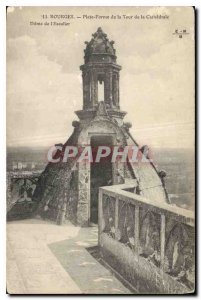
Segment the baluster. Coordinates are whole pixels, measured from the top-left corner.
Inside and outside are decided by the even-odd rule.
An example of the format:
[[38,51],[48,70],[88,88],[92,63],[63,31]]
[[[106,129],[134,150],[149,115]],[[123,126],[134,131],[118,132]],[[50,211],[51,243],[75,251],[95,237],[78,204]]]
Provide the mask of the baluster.
[[118,196],[115,200],[115,239],[118,239],[118,234],[117,236],[118,228],[118,214],[119,204],[119,200]]
[[135,249],[136,253],[139,254],[139,213],[140,209],[139,211],[139,206],[136,205],[135,208],[135,221],[134,219],[135,225]]
[[100,239],[102,231],[103,225],[102,226],[103,216],[103,207],[102,203],[103,199],[103,191],[99,188],[98,206],[98,243],[101,247],[100,240]]
[[160,255],[161,259],[160,263],[160,267],[162,271],[164,270],[165,254],[165,215],[163,214],[161,214],[161,220],[160,237],[160,253],[161,251]]

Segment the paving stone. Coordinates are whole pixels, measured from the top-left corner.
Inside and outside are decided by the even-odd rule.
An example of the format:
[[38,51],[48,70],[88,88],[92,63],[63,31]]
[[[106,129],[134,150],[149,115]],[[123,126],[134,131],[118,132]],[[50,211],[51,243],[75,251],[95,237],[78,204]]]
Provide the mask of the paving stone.
[[76,227],[69,223],[63,226],[59,226],[55,224],[38,219],[27,220],[11,222],[7,223],[7,244],[8,248],[7,255],[7,289],[9,294],[100,294],[127,294],[131,292],[107,269],[102,265],[91,255],[87,249],[89,247],[93,247],[97,245],[98,231],[97,227],[92,227],[84,228]]

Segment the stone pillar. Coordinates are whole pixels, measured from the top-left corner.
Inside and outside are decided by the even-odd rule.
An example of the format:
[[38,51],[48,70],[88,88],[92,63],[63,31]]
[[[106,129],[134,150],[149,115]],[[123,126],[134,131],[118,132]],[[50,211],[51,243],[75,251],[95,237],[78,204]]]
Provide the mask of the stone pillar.
[[116,101],[118,108],[119,106],[119,73],[117,73],[116,86]]
[[134,223],[135,221],[134,225],[135,223],[134,229],[135,227],[134,231],[135,243],[135,250],[137,255],[139,255],[139,251],[140,241],[139,242],[140,234],[140,207],[137,205],[135,205],[135,216]]
[[90,70],[90,108],[92,106],[93,100],[93,74]]
[[121,159],[117,160],[114,164],[113,162],[113,184],[115,185],[120,184],[124,184],[125,182],[125,175],[124,164],[126,163],[121,162]]
[[83,109],[88,108],[90,105],[90,79],[88,71],[84,71],[82,74],[83,82]]
[[112,107],[113,105],[113,94],[112,85],[112,81],[113,77],[112,79],[113,74],[110,70],[109,75],[109,101]]
[[116,73],[113,77],[113,98],[114,96],[113,100],[114,98],[113,102],[116,107],[119,107],[119,73]]
[[78,196],[77,215],[77,224],[83,227],[89,225],[89,213],[90,207],[89,209],[90,201],[90,178],[89,174],[90,168],[89,169],[89,164],[87,161],[86,163],[82,161],[78,166]]
[[93,68],[90,73],[90,88],[91,92],[90,103],[90,107],[94,107],[97,103],[98,102],[97,97],[97,80],[96,76],[97,77],[95,73],[94,72]]
[[98,74],[94,73],[94,105],[97,105],[98,103],[98,79],[97,81],[98,77],[97,79],[97,75]]
[[106,73],[105,88],[105,101],[109,106],[111,109],[113,105],[112,101],[113,97],[112,81],[112,71],[110,71]]
[[103,204],[102,205],[103,197],[103,193],[101,189],[99,188],[98,204],[98,245],[101,246],[101,234],[103,230]]

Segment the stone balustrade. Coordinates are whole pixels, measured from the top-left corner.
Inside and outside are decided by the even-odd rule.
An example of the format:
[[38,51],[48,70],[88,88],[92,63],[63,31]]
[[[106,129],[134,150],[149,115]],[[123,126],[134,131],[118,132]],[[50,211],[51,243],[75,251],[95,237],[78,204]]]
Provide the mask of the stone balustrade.
[[36,184],[41,173],[41,171],[11,171],[7,173],[7,219],[9,220],[18,219],[22,219],[27,218],[32,216],[32,214],[36,207],[36,203],[32,199],[33,194],[36,187]]
[[194,216],[193,212],[182,208],[165,203],[154,203],[140,195],[133,193],[137,184],[134,180],[131,184],[127,184],[104,187],[100,188],[99,193],[99,244],[103,258],[114,270],[127,281],[136,292],[145,293],[188,293],[194,291],[195,275],[195,245]]

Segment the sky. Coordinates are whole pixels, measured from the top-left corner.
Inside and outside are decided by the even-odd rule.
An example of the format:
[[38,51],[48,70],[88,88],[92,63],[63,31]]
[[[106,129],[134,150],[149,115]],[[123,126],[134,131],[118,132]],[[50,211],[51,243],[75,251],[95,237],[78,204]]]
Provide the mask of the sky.
[[[59,143],[64,143],[72,132],[72,121],[78,119],[73,112],[82,108],[82,78],[79,66],[83,64],[85,41],[90,41],[92,34],[101,26],[110,40],[114,40],[117,57],[117,63],[123,67],[120,73],[120,105],[122,110],[128,112],[124,120],[132,123],[131,133],[140,145],[146,144],[154,148],[194,148],[194,13],[191,7],[86,7],[9,7],[7,13],[7,146],[28,146],[32,147],[49,146]],[[63,15],[72,14],[82,17],[71,20],[53,20],[59,22],[70,22],[70,26],[38,26],[30,25],[30,22],[44,22],[41,16],[51,14]],[[103,16],[119,15],[122,19],[83,19],[83,15],[96,15]],[[181,39],[173,34],[176,29],[181,30],[185,29],[188,34]],[[155,16],[157,15],[168,15],[169,19],[147,19],[146,16]],[[124,19],[122,15],[135,16],[129,19]],[[133,18],[143,15],[144,19]]]

